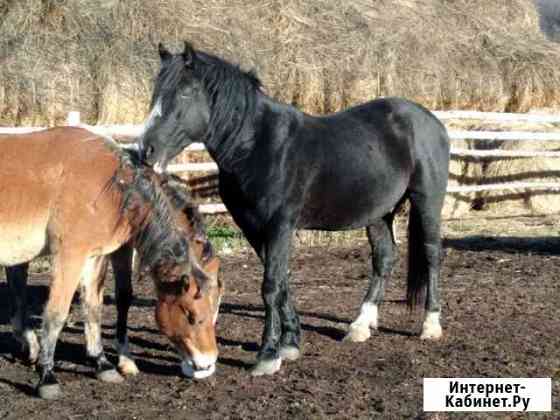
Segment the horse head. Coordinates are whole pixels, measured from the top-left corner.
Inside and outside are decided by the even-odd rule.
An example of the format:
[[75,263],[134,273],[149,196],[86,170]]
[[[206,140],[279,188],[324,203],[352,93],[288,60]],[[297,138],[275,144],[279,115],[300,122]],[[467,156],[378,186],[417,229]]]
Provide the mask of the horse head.
[[144,130],[139,140],[140,151],[142,159],[149,165],[153,165],[156,172],[163,172],[169,161],[190,144],[197,141],[203,141],[207,132],[210,116],[210,101],[201,79],[196,72],[196,68],[198,60],[195,51],[189,43],[185,42],[185,47],[183,53],[173,55],[159,43],[159,53],[161,61],[160,70],[155,83],[151,103],[151,111],[145,123]]

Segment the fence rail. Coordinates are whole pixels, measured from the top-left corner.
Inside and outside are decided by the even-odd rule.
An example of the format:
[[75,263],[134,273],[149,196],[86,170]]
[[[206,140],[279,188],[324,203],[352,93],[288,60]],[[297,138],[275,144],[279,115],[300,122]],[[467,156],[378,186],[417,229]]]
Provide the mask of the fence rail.
[[[472,111],[435,111],[435,115],[443,121],[464,119],[469,120],[480,120],[487,122],[509,123],[514,122],[529,122],[539,124],[560,124],[560,116],[553,115],[499,113],[488,113]],[[451,140],[500,141],[532,141],[541,142],[556,141],[560,142],[560,132],[491,131],[448,130]],[[487,150],[456,148],[451,147],[451,156],[460,157],[470,157],[474,159],[507,158],[533,158],[537,157],[560,158],[560,151],[526,150]],[[448,193],[468,193],[486,191],[525,189],[538,190],[560,190],[560,183],[548,182],[513,182],[509,183],[458,186],[454,185],[448,187]],[[128,137],[135,138],[141,134],[143,126],[130,124],[98,126],[93,126],[80,123],[80,115],[76,112],[70,112],[68,116],[68,125],[83,127],[97,134],[107,137]],[[213,162],[200,162],[198,163],[174,164],[168,166],[168,171],[181,173],[194,172],[217,172],[219,167]],[[0,134],[17,134],[38,131],[47,127],[0,127]],[[201,213],[213,214],[226,212],[225,206],[221,203],[200,204]],[[193,143],[185,150],[190,151],[205,151],[203,143]],[[123,143],[121,147],[136,148],[134,143]]]

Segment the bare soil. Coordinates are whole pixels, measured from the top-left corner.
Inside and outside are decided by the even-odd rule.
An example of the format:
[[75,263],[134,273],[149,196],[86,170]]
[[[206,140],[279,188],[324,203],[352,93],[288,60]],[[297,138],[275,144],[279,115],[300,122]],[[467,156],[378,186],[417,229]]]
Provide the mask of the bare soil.
[[[366,243],[357,239],[351,246],[299,248],[292,261],[292,288],[302,319],[304,334],[304,357],[295,362],[284,364],[280,373],[272,377],[251,378],[248,371],[255,356],[263,322],[263,309],[259,293],[262,270],[256,258],[247,250],[223,258],[223,270],[227,291],[218,323],[218,332],[221,352],[216,375],[206,381],[194,382],[180,376],[177,356],[158,331],[153,318],[154,304],[151,284],[146,281],[134,285],[136,298],[130,316],[131,350],[142,373],[120,385],[102,383],[94,379],[91,368],[84,363],[83,330],[79,308],[74,308],[71,321],[62,334],[56,354],[58,377],[63,384],[64,398],[56,402],[46,402],[34,397],[35,372],[15,357],[19,348],[11,336],[8,312],[9,297],[6,282],[0,283],[0,418],[217,418],[438,418],[558,418],[560,414],[560,242],[556,235],[539,238],[520,238],[472,237],[446,240],[442,285],[444,338],[437,342],[424,342],[418,338],[421,322],[421,313],[409,313],[403,300],[405,271],[404,245],[380,311],[380,329],[368,342],[361,344],[340,342],[348,325],[356,314],[367,285],[370,252]],[[548,414],[476,414],[437,415],[422,413],[422,381],[423,377],[553,377],[553,412]],[[48,273],[33,275],[30,282],[33,312],[38,315],[47,295]],[[114,333],[115,308],[109,280],[103,331],[108,354],[115,359],[111,344]]]

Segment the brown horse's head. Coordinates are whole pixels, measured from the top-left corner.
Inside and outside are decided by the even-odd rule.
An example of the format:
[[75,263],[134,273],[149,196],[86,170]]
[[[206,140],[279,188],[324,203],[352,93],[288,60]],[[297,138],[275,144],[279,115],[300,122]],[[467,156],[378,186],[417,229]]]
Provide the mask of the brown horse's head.
[[[187,270],[188,274],[182,273],[180,267],[175,266],[176,274],[170,273],[171,277],[180,278],[180,293],[176,294],[160,293],[156,313],[156,318],[162,332],[169,337],[183,358],[182,368],[185,375],[197,378],[201,378],[211,375],[214,371],[218,352],[215,334],[215,329],[223,287],[219,274],[220,260],[215,256],[205,230],[202,217],[193,203],[185,181],[172,175],[164,175],[160,177],[164,192],[177,211],[176,220],[177,226],[188,242],[190,266]],[[169,274],[165,282],[169,282]]]
[[[220,263],[218,257],[213,257],[200,267],[193,264],[189,272],[181,274],[179,269],[176,273],[162,272],[155,276],[165,275],[166,281],[158,286],[158,300],[156,308],[156,320],[162,333],[166,335],[174,345],[183,360],[181,365],[185,375],[199,379],[209,376],[214,372],[218,353],[215,330],[220,301],[223,291],[223,286],[219,277],[219,267]],[[176,277],[176,281],[170,281],[170,277]]]
[[126,191],[123,205],[130,219],[140,227],[135,238],[135,245],[140,257],[144,273],[149,273],[155,282],[158,298],[156,309],[156,320],[162,333],[166,335],[174,345],[182,358],[182,367],[185,374],[197,378],[207,377],[214,372],[218,353],[215,332],[215,327],[223,286],[219,277],[219,260],[214,254],[197,207],[193,204],[185,182],[176,177],[156,174],[149,168],[141,166],[133,166],[135,173],[132,188]]

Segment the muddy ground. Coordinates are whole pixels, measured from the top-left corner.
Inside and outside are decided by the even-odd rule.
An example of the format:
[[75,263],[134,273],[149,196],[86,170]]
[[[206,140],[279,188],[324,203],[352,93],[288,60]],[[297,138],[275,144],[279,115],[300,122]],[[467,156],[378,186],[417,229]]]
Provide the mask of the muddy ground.
[[[9,297],[5,281],[0,281],[0,418],[148,418],[439,418],[558,418],[560,413],[560,241],[555,236],[539,238],[490,238],[471,237],[445,240],[446,252],[442,280],[444,338],[438,342],[423,342],[418,339],[421,322],[419,314],[409,315],[404,304],[404,246],[380,312],[380,330],[365,344],[340,342],[345,330],[356,314],[367,284],[369,249],[363,240],[346,246],[299,248],[294,257],[292,286],[301,315],[304,333],[304,358],[284,365],[280,373],[273,377],[252,378],[248,372],[260,339],[263,317],[259,288],[262,271],[255,257],[247,250],[223,258],[223,269],[228,288],[217,326],[221,352],[216,376],[203,382],[193,382],[180,376],[176,357],[164,338],[158,334],[153,317],[152,285],[146,281],[135,285],[136,299],[130,315],[131,350],[142,373],[120,385],[100,383],[93,378],[91,369],[84,363],[84,350],[79,310],[74,310],[73,323],[64,330],[56,352],[58,376],[66,396],[58,402],[44,402],[32,396],[37,377],[32,369],[13,357],[18,348],[11,337],[7,308]],[[546,415],[427,415],[422,413],[422,377],[553,377],[553,413]],[[47,293],[48,274],[33,274],[30,285],[34,313],[38,314]],[[106,347],[114,361],[111,344],[114,332],[115,309],[111,286],[107,289],[104,334]]]

